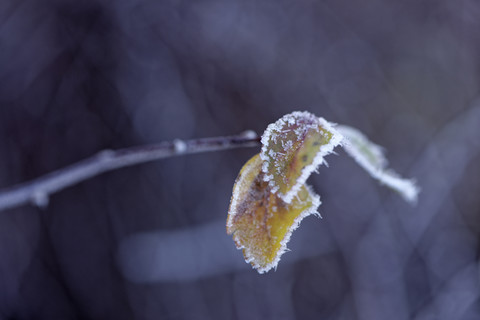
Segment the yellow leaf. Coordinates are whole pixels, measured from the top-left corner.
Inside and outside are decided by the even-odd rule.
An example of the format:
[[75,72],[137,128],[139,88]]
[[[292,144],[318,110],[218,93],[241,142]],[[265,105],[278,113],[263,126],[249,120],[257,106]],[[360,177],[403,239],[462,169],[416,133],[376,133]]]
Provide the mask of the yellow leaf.
[[235,182],[227,220],[227,233],[232,234],[237,247],[243,250],[246,261],[250,263],[260,273],[266,272],[277,265],[281,255],[286,251],[286,246],[291,234],[303,218],[315,212],[320,204],[319,197],[312,192],[307,186],[302,184],[297,194],[290,203],[284,202],[277,194],[272,192],[271,188],[264,178],[262,171],[262,160],[258,154],[247,162],[241,170]]
[[286,115],[274,123],[269,125],[262,137],[262,145],[261,157],[263,161],[262,170],[273,192],[278,192],[281,198],[288,203],[294,198],[298,191],[312,172],[324,161],[323,157],[334,150],[332,149],[341,142],[342,136],[334,129],[332,124],[307,112],[295,112]]

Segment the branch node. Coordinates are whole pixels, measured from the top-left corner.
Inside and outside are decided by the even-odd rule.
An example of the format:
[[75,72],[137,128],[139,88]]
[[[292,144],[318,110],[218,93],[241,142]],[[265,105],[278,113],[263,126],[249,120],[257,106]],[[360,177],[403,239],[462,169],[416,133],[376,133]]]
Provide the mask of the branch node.
[[47,193],[40,191],[36,190],[32,195],[31,200],[32,204],[42,209],[44,209],[48,206],[49,202],[49,197]]
[[258,138],[258,136],[256,132],[252,130],[247,130],[243,132],[239,135],[242,137],[246,139],[254,139]]
[[183,141],[179,139],[175,139],[173,142],[174,150],[176,153],[181,154],[185,152],[186,152],[187,148],[187,144]]

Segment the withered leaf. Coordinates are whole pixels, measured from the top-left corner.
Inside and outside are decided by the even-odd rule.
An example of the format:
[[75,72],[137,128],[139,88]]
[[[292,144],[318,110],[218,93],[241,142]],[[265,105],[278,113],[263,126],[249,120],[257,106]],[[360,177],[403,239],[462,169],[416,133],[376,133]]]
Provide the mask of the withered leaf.
[[269,182],[272,191],[277,193],[285,202],[290,203],[306,180],[309,176],[323,161],[324,156],[332,152],[334,147],[338,145],[342,140],[342,136],[333,127],[329,122],[310,113],[306,112],[294,112],[284,116],[274,123],[269,125],[262,136],[262,144],[261,157],[263,161],[262,168],[264,175],[264,179]]
[[227,221],[227,233],[232,234],[237,247],[243,250],[246,261],[250,263],[260,273],[266,272],[277,265],[281,255],[286,251],[286,245],[293,231],[304,217],[316,212],[320,202],[319,197],[312,192],[306,185],[301,185],[296,196],[288,203],[284,202],[277,194],[272,192],[271,188],[264,178],[262,170],[262,160],[258,154],[246,163],[240,172],[235,183]]

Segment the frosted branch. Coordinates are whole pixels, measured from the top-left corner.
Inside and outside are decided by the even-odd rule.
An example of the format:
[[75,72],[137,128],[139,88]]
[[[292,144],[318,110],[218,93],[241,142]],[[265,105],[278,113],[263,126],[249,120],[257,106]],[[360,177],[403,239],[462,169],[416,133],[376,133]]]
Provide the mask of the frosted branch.
[[224,150],[236,148],[260,146],[260,138],[252,131],[247,131],[239,135],[188,140],[177,140],[151,145],[140,146],[116,150],[104,150],[93,156],[35,179],[0,191],[0,211],[29,203],[42,207],[48,204],[49,196],[66,188],[106,172],[151,161],[182,155]]

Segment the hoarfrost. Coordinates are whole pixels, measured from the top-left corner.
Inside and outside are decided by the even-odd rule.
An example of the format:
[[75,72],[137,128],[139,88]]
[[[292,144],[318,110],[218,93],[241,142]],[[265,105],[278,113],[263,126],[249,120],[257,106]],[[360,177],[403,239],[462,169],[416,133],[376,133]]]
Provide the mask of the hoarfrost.
[[318,208],[321,204],[320,197],[312,191],[311,186],[305,185],[306,188],[311,198],[312,204],[309,208],[305,210],[295,219],[293,224],[288,228],[287,232],[284,237],[280,243],[281,246],[276,255],[274,260],[269,264],[264,267],[260,267],[259,265],[252,265],[261,274],[267,272],[273,268],[276,270],[281,257],[285,253],[291,250],[287,248],[287,244],[290,240],[292,234],[299,226],[301,221],[306,217],[310,215],[319,215]]
[[[274,195],[267,183],[260,187],[254,181],[263,175],[261,168],[262,161],[258,154],[248,161],[241,170],[235,183],[227,220],[227,233],[232,234],[237,248],[243,250],[245,261],[260,273],[264,273],[277,266],[283,253],[289,250],[286,246],[293,232],[299,225],[302,219],[311,214],[317,215],[317,209],[320,204],[320,197],[313,192],[310,187],[303,185],[302,191],[296,196],[296,200],[291,204],[286,204],[278,196]],[[285,227],[285,232],[276,233],[272,233],[273,226],[279,232],[279,221],[286,224],[286,220],[275,220],[276,215],[284,216],[287,211],[295,215]],[[263,246],[272,246],[276,246],[272,256],[265,255]],[[264,212],[255,208],[264,208]],[[268,237],[264,238],[265,232],[268,233]],[[264,206],[264,202],[272,204]],[[269,240],[264,239],[273,239],[273,243]],[[247,233],[248,237],[244,238]]]
[[[299,225],[302,219],[311,214],[321,217],[317,210],[321,203],[320,198],[304,183],[311,173],[318,170],[319,165],[326,163],[324,157],[332,152],[336,145],[342,145],[348,154],[375,179],[398,192],[407,202],[416,203],[419,191],[414,180],[402,178],[393,171],[386,168],[388,163],[381,147],[371,142],[359,130],[346,126],[337,126],[308,112],[294,112],[285,116],[268,126],[261,138],[262,148],[261,153],[250,159],[241,170],[235,183],[227,220],[227,233],[232,234],[238,249],[243,249],[246,262],[251,264],[260,274],[277,267],[280,257],[288,250],[287,245],[293,232]],[[278,230],[278,216],[285,215],[285,210],[295,213],[286,225],[286,219],[279,223],[286,227],[279,238],[273,233]],[[272,247],[271,238],[277,245],[273,255],[265,255],[264,251]],[[268,234],[267,241],[262,234],[264,230]],[[253,235],[248,233],[253,229],[255,230]],[[255,208],[263,208],[263,213]]]
[[384,155],[383,148],[369,141],[368,138],[359,131],[349,126],[340,125],[336,128],[345,138],[344,149],[354,160],[374,178],[384,185],[396,191],[409,203],[416,204],[420,190],[414,179],[405,179],[401,177],[394,171],[386,168],[388,162]]
[[[315,132],[326,138],[331,135],[329,139],[319,147],[319,151],[316,153],[311,162],[303,167],[299,176],[295,181],[289,181],[290,188],[286,192],[278,194],[284,202],[290,203],[312,172],[317,170],[318,166],[324,163],[324,156],[332,152],[335,146],[339,145],[343,139],[342,135],[335,130],[333,124],[308,112],[301,112],[297,111],[284,116],[274,123],[269,125],[262,136],[262,150],[260,156],[263,161],[262,170],[265,174],[264,178],[269,184],[273,192],[277,192],[281,187],[274,180],[273,170],[278,176],[284,174],[291,168],[285,169],[283,165],[286,157],[298,151],[293,149],[295,142],[300,141],[304,141],[308,133]],[[273,150],[272,143],[276,145],[279,138],[283,150]]]

